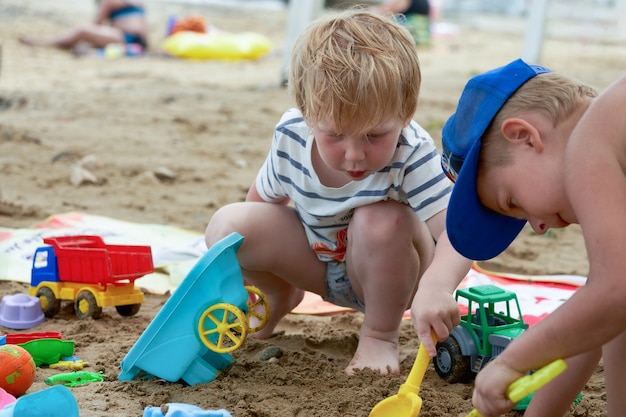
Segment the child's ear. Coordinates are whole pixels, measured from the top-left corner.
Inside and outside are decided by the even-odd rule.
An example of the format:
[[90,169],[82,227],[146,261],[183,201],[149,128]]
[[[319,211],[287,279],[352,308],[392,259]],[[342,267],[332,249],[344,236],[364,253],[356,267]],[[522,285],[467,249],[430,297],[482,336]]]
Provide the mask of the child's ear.
[[522,144],[529,147],[534,148],[539,152],[543,151],[544,145],[538,130],[526,120],[519,118],[511,118],[504,120],[501,126],[501,131],[506,140],[511,144]]

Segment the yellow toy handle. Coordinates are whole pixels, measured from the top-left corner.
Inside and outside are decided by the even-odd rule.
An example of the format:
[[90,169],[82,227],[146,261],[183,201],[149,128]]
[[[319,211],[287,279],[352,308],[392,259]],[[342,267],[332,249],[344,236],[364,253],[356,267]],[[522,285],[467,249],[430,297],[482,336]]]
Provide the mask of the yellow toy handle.
[[[509,399],[515,403],[516,403],[540,388],[564,371],[567,366],[564,360],[558,359],[541,368],[534,373],[533,374],[524,376],[513,382],[507,389],[506,394]],[[466,417],[483,417],[475,408]]]
[[402,394],[406,392],[410,392],[419,393],[421,384],[430,361],[430,357],[427,352],[422,342],[420,342],[416,359],[405,383],[401,385],[398,392]]
[[[425,373],[430,362],[430,358],[422,342],[420,342],[416,359],[404,384],[401,385],[397,394],[404,394],[410,392],[419,393],[422,381],[425,375]],[[436,341],[436,335],[432,329],[431,331],[431,337],[434,343]]]

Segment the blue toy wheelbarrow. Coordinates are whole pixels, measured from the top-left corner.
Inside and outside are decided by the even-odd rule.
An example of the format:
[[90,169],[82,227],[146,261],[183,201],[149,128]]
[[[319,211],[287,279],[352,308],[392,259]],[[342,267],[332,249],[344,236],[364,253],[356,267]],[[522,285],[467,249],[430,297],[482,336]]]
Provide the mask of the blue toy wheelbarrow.
[[[212,381],[220,371],[232,364],[233,360],[229,353],[240,347],[248,334],[260,330],[267,322],[270,313],[268,299],[255,287],[245,286],[236,254],[243,241],[243,237],[235,232],[216,243],[200,258],[133,346],[121,363],[122,372],[118,375],[118,380],[133,380],[140,370],[150,375],[172,382],[183,380],[190,385]],[[258,324],[251,328],[249,317],[255,317]]]

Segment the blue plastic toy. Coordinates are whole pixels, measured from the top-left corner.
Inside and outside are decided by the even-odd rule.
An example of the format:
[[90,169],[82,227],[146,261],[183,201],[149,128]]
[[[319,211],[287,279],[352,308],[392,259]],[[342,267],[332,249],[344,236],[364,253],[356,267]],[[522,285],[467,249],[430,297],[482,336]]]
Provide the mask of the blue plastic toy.
[[223,409],[217,410],[204,410],[199,407],[192,405],[180,403],[168,403],[166,412],[164,415],[161,407],[148,407],[144,409],[143,417],[232,417],[232,415],[227,411]]
[[49,388],[19,397],[16,401],[9,404],[0,410],[0,417],[39,417],[43,416],[52,417],[79,417],[79,409],[75,398],[68,388],[58,385]]
[[[118,380],[133,380],[140,370],[170,382],[175,382],[181,379],[190,385],[212,381],[220,370],[227,368],[233,361],[229,353],[240,347],[248,333],[260,330],[265,324],[269,315],[269,304],[265,296],[256,288],[244,286],[243,278],[235,253],[243,241],[243,237],[235,232],[216,243],[201,257],[121,362],[121,371]],[[250,313],[260,323],[251,328],[247,318]]]

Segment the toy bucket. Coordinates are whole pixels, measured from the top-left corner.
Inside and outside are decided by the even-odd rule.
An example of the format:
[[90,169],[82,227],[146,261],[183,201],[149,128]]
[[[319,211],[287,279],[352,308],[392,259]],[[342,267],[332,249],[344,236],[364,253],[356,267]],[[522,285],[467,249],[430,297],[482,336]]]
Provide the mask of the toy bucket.
[[79,417],[79,410],[75,398],[68,388],[61,385],[57,385],[49,388],[19,397],[16,401],[7,405],[0,410],[0,417],[38,417],[42,416],[51,417]]

